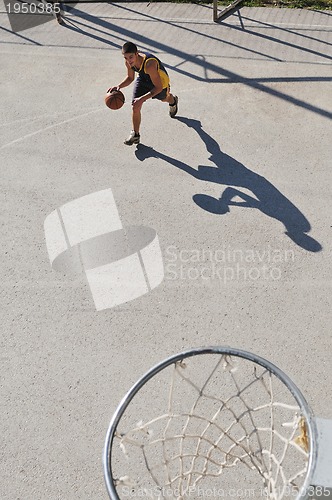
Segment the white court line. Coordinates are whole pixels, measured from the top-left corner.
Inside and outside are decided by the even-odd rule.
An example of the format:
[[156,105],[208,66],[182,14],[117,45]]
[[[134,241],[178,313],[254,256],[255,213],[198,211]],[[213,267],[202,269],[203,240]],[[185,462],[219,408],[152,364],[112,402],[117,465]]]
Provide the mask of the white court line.
[[0,151],[1,150],[11,145],[24,140],[45,131],[56,127],[70,122],[82,117],[87,116],[91,114],[101,110],[102,108],[98,107],[88,112],[68,119],[40,129],[34,132],[28,134],[12,141],[0,147]]
[[14,120],[11,122],[4,123],[0,124],[0,127],[4,127],[14,125],[25,122],[27,122],[27,121],[31,123],[45,118],[54,116],[56,115],[41,115],[41,116],[33,118],[22,118],[15,120]]
[[76,111],[73,109],[71,110],[54,112],[54,113],[43,114],[38,116],[32,117],[23,118],[19,118],[10,122],[2,123],[1,122],[0,127],[4,127],[14,125],[25,122],[27,121],[31,123],[40,120],[52,118],[57,117],[64,115],[72,114]]

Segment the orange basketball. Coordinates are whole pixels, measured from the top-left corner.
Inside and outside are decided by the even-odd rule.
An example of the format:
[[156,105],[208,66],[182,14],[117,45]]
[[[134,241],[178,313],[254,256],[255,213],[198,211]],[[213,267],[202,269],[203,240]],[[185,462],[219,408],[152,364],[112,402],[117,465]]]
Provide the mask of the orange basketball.
[[125,97],[123,93],[119,90],[115,90],[111,92],[106,94],[105,99],[105,103],[107,107],[113,110],[115,110],[120,109],[123,105],[125,101]]

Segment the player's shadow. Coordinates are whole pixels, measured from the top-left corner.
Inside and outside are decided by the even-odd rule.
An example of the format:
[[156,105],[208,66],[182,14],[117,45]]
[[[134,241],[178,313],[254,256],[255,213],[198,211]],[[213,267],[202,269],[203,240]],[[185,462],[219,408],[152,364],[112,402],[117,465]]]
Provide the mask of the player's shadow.
[[[183,117],[176,118],[189,127],[195,130],[205,145],[210,154],[209,158],[216,166],[207,166],[199,165],[198,170],[181,161],[157,151],[150,147],[140,144],[135,153],[140,162],[149,157],[157,157],[188,173],[197,179],[226,186],[219,199],[203,194],[197,194],[193,196],[194,202],[201,208],[213,214],[225,214],[230,211],[230,206],[238,206],[258,209],[265,214],[281,222],[285,228],[285,234],[293,240],[297,245],[310,252],[319,252],[322,248],[321,244],[307,234],[311,229],[310,223],[300,210],[270,182],[264,177],[250,170],[235,159],[221,151],[218,143],[203,129],[200,121]],[[250,190],[253,196],[246,193],[240,189]]]

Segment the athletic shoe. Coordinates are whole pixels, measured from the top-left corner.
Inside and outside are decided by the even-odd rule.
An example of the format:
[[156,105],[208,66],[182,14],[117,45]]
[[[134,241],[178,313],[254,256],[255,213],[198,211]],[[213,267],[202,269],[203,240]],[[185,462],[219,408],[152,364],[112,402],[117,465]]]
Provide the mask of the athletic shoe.
[[124,142],[124,144],[128,145],[139,144],[140,140],[140,136],[139,132],[137,135],[134,131],[131,131],[131,133],[129,137]]
[[178,111],[178,97],[176,96],[174,96],[175,101],[173,105],[169,105],[169,114],[171,118],[175,117]]

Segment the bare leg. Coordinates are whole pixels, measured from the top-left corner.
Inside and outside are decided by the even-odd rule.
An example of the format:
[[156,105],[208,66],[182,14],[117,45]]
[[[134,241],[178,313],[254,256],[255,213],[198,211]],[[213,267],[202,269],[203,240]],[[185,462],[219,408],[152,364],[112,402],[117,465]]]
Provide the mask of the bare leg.
[[132,115],[132,119],[133,129],[136,134],[138,134],[140,130],[141,118],[141,111],[134,111],[133,109]]
[[175,100],[175,99],[174,95],[170,93],[169,89],[168,88],[167,94],[165,98],[162,102],[167,102],[172,105],[174,104]]
[[139,132],[140,130],[141,116],[141,110],[136,110],[132,109],[132,124],[133,130],[129,136],[123,143],[130,146],[134,144],[139,144],[140,140],[140,136]]
[[168,87],[167,93],[165,99],[163,99],[163,102],[167,102],[169,105],[169,113],[172,118],[174,118],[178,111],[178,97],[177,97],[170,93],[170,91]]

